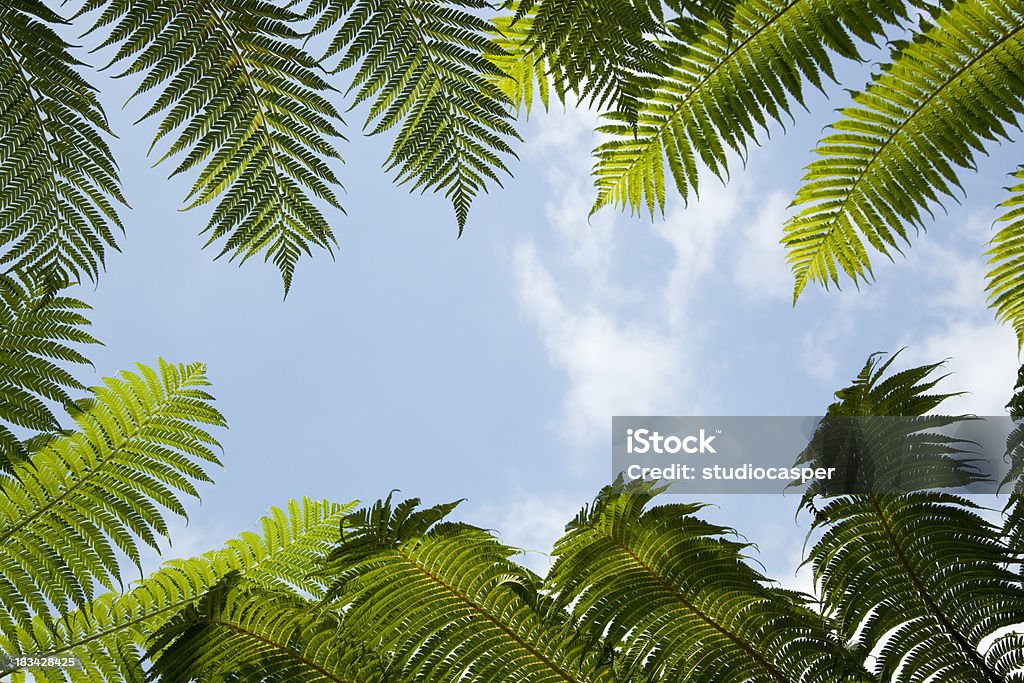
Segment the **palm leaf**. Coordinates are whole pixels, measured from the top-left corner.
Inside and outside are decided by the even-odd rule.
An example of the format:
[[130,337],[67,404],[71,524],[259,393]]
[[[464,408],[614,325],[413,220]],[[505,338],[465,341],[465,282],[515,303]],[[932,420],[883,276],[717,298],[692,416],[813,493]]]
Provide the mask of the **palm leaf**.
[[47,681],[142,681],[143,656],[157,630],[201,599],[205,593],[231,574],[239,574],[248,588],[273,594],[286,593],[315,600],[323,595],[324,584],[309,572],[335,545],[341,518],[355,506],[305,499],[289,502],[286,509],[273,508],[260,521],[261,533],[246,532],[226,543],[224,547],[190,559],[170,561],[124,594],[107,593],[52,625],[37,617],[29,628],[17,628],[6,643],[0,637],[0,648],[8,652],[76,656],[83,662],[83,670],[33,672]]
[[208,245],[222,240],[220,254],[244,262],[259,253],[279,267],[287,295],[298,258],[314,246],[329,250],[337,242],[317,200],[340,209],[334,190],[339,181],[325,159],[339,158],[327,139],[338,136],[338,113],[323,93],[331,88],[318,71],[317,63],[297,45],[301,37],[294,25],[301,17],[266,0],[163,1],[97,0],[87,3],[82,12],[104,7],[93,29],[114,24],[103,46],[119,45],[111,64],[132,60],[120,75],[144,74],[135,96],[159,89],[159,94],[141,120],[162,115],[153,145],[179,131],[159,161],[184,155],[171,176],[202,168],[187,198],[189,209],[218,200],[204,233],[209,234]]
[[36,439],[30,444],[28,461],[16,464],[14,476],[0,481],[0,631],[8,632],[17,625],[28,628],[34,614],[46,615],[86,604],[96,595],[97,584],[111,590],[120,579],[118,550],[138,566],[140,558],[136,539],[157,548],[157,536],[168,534],[163,510],[185,516],[178,494],[197,495],[193,481],[209,481],[203,463],[219,463],[211,448],[217,444],[204,427],[225,425],[223,417],[212,407],[202,364],[172,365],[160,361],[159,372],[140,365],[137,374],[126,371],[90,390],[94,397],[78,402],[72,415],[79,431]]
[[[989,2],[969,0],[955,3],[931,21],[926,21],[910,41],[898,41],[891,60],[864,91],[854,95],[854,105],[842,110],[843,118],[831,126],[834,131],[820,142],[816,151],[822,158],[810,164],[794,203],[804,209],[787,223],[784,240],[795,277],[794,300],[809,282],[839,285],[844,276],[855,283],[872,278],[868,246],[890,258],[909,242],[906,225],[922,228],[926,211],[959,188],[959,168],[973,168],[975,155],[993,141],[1008,137],[1007,129],[1024,109],[1024,1]],[[996,299],[1005,306],[1013,299]]]
[[331,591],[334,608],[344,612],[347,631],[360,636],[370,650],[393,655],[392,669],[401,680],[444,681],[550,681],[611,680],[612,670],[601,648],[588,646],[579,639],[564,613],[538,593],[540,579],[508,558],[518,551],[500,544],[490,533],[465,524],[443,521],[456,504],[419,509],[416,498],[393,505],[390,497],[355,513],[345,520],[343,540],[328,560],[324,573],[336,579]]
[[905,20],[909,3],[904,0],[841,0],[825,3],[815,0],[747,0],[737,5],[730,25],[710,23],[695,36],[691,28],[669,25],[674,37],[662,41],[661,49],[668,59],[657,77],[643,92],[636,118],[620,112],[608,113],[598,131],[612,138],[596,148],[594,170],[597,193],[592,212],[610,204],[640,211],[645,206],[651,214],[665,206],[665,163],[672,180],[684,200],[698,187],[698,165],[702,163],[722,178],[728,173],[729,151],[744,154],[750,141],[773,120],[784,123],[794,102],[802,104],[805,82],[820,88],[824,77],[834,79],[832,54],[858,59],[857,41],[875,41],[888,25]]
[[729,530],[702,521],[694,515],[702,504],[668,504],[646,509],[656,491],[643,482],[618,483],[603,490],[592,505],[582,510],[555,546],[556,561],[545,581],[561,603],[570,607],[576,621],[594,637],[602,636],[617,649],[616,664],[624,680],[725,682],[854,681],[869,680],[855,655],[846,652],[830,633],[828,622],[803,605],[807,597],[767,585],[769,581],[743,561],[744,544],[728,539]]
[[[989,637],[1024,622],[1024,590],[1009,567],[1017,560],[1003,541],[1001,531],[978,514],[978,506],[961,497],[935,491],[893,495],[831,496],[823,509],[817,511],[813,528],[823,533],[808,554],[827,614],[833,614],[842,635],[869,651],[876,651],[879,679],[898,682],[941,680],[994,683],[1004,682],[1024,673],[1003,650],[1011,638],[982,646]],[[883,377],[893,359],[881,364],[872,356],[853,386],[837,394],[840,400],[829,409],[829,415],[918,415],[937,406],[945,396],[931,393],[937,381],[931,374],[939,365],[924,366]]]
[[39,0],[8,0],[0,10],[0,227],[0,269],[8,271],[55,271],[71,281],[83,274],[95,280],[103,266],[106,246],[116,248],[113,227],[122,228],[114,204],[123,201],[116,165],[105,139],[111,133],[94,88],[79,74],[83,64],[73,57],[69,46],[52,27],[68,23]]
[[[987,252],[992,267],[987,276],[987,288],[990,305],[995,309],[998,320],[1012,325],[1017,335],[1019,349],[1024,347],[1024,182],[1011,187],[1012,196],[1000,205],[1007,210],[998,220],[1004,224],[992,240],[992,246]],[[1024,166],[1013,175],[1018,179],[1024,181]]]
[[11,472],[15,461],[25,461],[29,452],[11,429],[19,428],[41,432],[54,432],[61,428],[47,400],[67,407],[73,402],[67,390],[85,388],[61,364],[85,364],[89,361],[70,344],[94,344],[98,341],[83,329],[90,324],[81,312],[90,309],[84,302],[60,294],[52,281],[46,279],[0,275],[0,471]]
[[396,170],[396,183],[411,183],[411,189],[442,191],[453,204],[461,236],[474,197],[491,182],[501,185],[499,173],[508,171],[503,157],[514,154],[508,140],[519,139],[513,126],[510,100],[492,80],[505,75],[489,59],[503,53],[491,36],[492,26],[479,13],[491,6],[484,0],[314,0],[309,12],[318,18],[311,35],[332,31],[331,42],[323,59],[341,55],[334,72],[356,68],[348,92],[353,94],[353,106],[365,101],[371,102],[365,126],[371,135],[397,127],[397,134],[384,167]]

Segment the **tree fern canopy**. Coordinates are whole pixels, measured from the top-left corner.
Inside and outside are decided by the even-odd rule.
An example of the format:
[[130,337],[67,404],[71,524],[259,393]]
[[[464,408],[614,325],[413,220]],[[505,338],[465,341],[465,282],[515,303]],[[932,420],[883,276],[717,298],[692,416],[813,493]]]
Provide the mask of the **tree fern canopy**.
[[207,244],[221,242],[219,257],[227,253],[243,262],[260,253],[280,269],[287,294],[298,258],[315,246],[330,251],[337,240],[316,199],[340,209],[334,190],[339,181],[325,159],[338,158],[329,138],[340,137],[338,113],[324,94],[329,88],[314,59],[299,47],[301,36],[294,24],[302,17],[267,0],[214,0],[210,2],[95,0],[84,6],[83,13],[103,7],[93,29],[114,25],[103,46],[118,45],[112,65],[131,60],[120,75],[143,74],[136,96],[159,88],[155,101],[142,118],[162,115],[153,146],[169,135],[173,140],[160,160],[182,156],[171,176],[201,168],[187,199],[189,209],[218,200],[204,233],[210,235]]
[[47,401],[69,406],[74,402],[66,390],[81,390],[85,387],[60,364],[84,364],[89,362],[72,344],[94,344],[99,342],[83,329],[90,324],[82,313],[90,308],[82,301],[59,294],[59,286],[48,278],[0,275],[0,471],[11,472],[14,461],[24,462],[28,456],[26,445],[12,432],[12,426],[41,433],[58,431],[60,426]]
[[111,133],[94,89],[80,74],[81,63],[70,53],[70,46],[52,28],[67,22],[40,0],[7,0],[0,9],[0,225],[0,271],[55,270],[72,280],[83,274],[95,280],[103,266],[106,247],[116,247],[113,228],[122,227],[114,205],[123,202],[116,166],[105,138]]
[[336,579],[331,591],[338,608],[344,610],[347,628],[380,653],[394,653],[394,675],[403,680],[448,681],[544,681],[615,680],[601,648],[582,642],[564,615],[538,593],[540,578],[508,559],[518,551],[501,544],[488,532],[468,525],[443,520],[456,504],[419,509],[416,498],[393,504],[390,497],[347,517],[343,539],[328,560],[326,573]]
[[[1019,633],[981,647],[987,638],[1024,622],[1024,591],[1010,567],[1019,560],[1002,541],[1002,531],[980,516],[978,507],[967,499],[933,491],[898,495],[839,496],[827,499],[826,507],[816,512],[815,526],[823,533],[808,555],[827,612],[834,615],[843,638],[859,641],[865,650],[877,650],[878,677],[886,681],[954,680],[968,682],[1001,683],[1022,672],[1005,648],[1020,641]],[[882,364],[873,356],[850,388],[837,393],[839,401],[830,408],[829,415],[918,415],[937,406],[946,396],[931,393],[938,380],[931,376],[937,365],[922,366],[884,377],[893,358]]]
[[509,172],[504,159],[515,154],[508,142],[517,138],[510,99],[493,80],[505,76],[490,59],[503,53],[492,36],[493,27],[480,13],[491,6],[484,0],[313,0],[309,12],[317,18],[312,36],[330,31],[330,42],[324,60],[341,55],[334,72],[355,68],[348,91],[353,95],[353,106],[368,100],[370,104],[365,126],[372,135],[397,127],[396,137],[384,167],[396,170],[396,181],[415,189],[441,191],[453,204],[461,236],[474,197],[491,182],[501,185],[499,174]]
[[[856,283],[872,276],[868,246],[890,258],[909,240],[905,225],[923,226],[923,212],[959,187],[958,167],[973,167],[974,157],[991,141],[1008,138],[1007,125],[1014,125],[1024,106],[1024,2],[1013,0],[996,2],[970,1],[954,3],[932,21],[925,21],[910,41],[898,41],[891,60],[864,91],[855,95],[853,105],[842,110],[843,118],[832,126],[834,132],[822,140],[815,152],[823,157],[810,165],[794,203],[805,208],[786,225],[784,241],[795,277],[795,298],[809,282],[838,285],[844,277]],[[1007,282],[993,282],[999,315],[1012,320],[1013,293],[1001,296]],[[1012,246],[1000,251],[1006,258],[1012,254]]]
[[158,535],[168,534],[163,509],[182,516],[185,512],[178,494],[196,495],[195,482],[209,480],[203,465],[219,463],[211,448],[217,444],[205,427],[225,425],[204,389],[207,385],[202,364],[172,365],[161,361],[158,371],[140,365],[137,373],[126,372],[91,390],[93,397],[77,402],[73,415],[78,431],[36,439],[30,446],[28,460],[16,465],[13,477],[0,480],[0,631],[8,632],[17,625],[27,628],[33,615],[44,615],[73,606],[83,606],[95,596],[97,585],[112,591],[119,580],[117,550],[139,565],[138,538],[155,549]]

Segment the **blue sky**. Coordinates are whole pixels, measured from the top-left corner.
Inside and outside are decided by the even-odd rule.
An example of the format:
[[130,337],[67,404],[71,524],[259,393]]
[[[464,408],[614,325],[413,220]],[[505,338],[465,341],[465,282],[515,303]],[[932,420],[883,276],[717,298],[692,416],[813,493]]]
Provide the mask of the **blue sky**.
[[[91,351],[97,378],[139,362],[204,360],[230,429],[220,435],[226,467],[190,508],[190,523],[175,523],[173,557],[206,550],[253,524],[268,507],[301,496],[370,502],[395,489],[430,503],[466,498],[457,517],[498,531],[509,544],[542,552],[609,477],[611,415],[803,415],[820,413],[871,352],[906,348],[903,365],[951,358],[949,389],[972,391],[954,407],[980,414],[1001,413],[1016,376],[1016,346],[1011,329],[995,325],[983,295],[983,248],[1015,158],[1010,145],[995,149],[966,180],[968,199],[938,217],[903,259],[892,265],[877,259],[877,283],[858,292],[809,290],[794,309],[791,282],[778,237],[815,139],[845,96],[808,98],[813,114],[799,113],[791,135],[776,128],[744,167],[738,163],[728,187],[709,177],[696,204],[671,201],[664,220],[635,219],[607,209],[588,221],[593,114],[580,107],[533,113],[507,186],[477,200],[461,240],[447,201],[394,188],[380,167],[389,140],[363,137],[358,112],[347,115],[349,141],[340,144],[347,216],[331,215],[341,245],[333,262],[324,252],[302,262],[286,302],[276,269],[253,261],[240,269],[201,250],[205,212],[178,212],[190,179],[165,180],[169,168],[151,169],[146,156],[152,125],[131,126],[143,103],[120,110],[130,84],[97,78],[119,139],[114,143],[131,205],[121,254],[112,253],[99,286],[80,293],[93,307],[94,332],[106,345]],[[741,530],[770,572],[793,586],[807,519],[794,522],[794,497],[718,496],[707,516]],[[542,572],[548,560],[532,553],[525,561]],[[850,66],[855,86],[867,77]]]

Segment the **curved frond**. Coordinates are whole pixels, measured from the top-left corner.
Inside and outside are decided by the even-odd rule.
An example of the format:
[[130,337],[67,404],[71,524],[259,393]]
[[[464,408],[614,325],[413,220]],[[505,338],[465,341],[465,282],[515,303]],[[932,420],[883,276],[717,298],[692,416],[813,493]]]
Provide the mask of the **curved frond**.
[[81,76],[80,67],[85,66],[70,54],[70,47],[52,27],[67,23],[40,0],[7,0],[0,9],[0,271],[57,271],[65,279],[74,280],[84,274],[95,281],[103,267],[106,246],[117,249],[113,228],[122,228],[114,204],[123,202],[116,164],[105,140],[111,133],[94,88]]
[[698,163],[702,163],[720,177],[727,175],[729,151],[743,154],[751,140],[773,120],[783,122],[794,102],[802,104],[805,82],[821,88],[822,77],[834,78],[831,54],[857,59],[857,41],[875,41],[888,25],[905,20],[908,7],[906,0],[838,0],[826,3],[815,0],[747,0],[737,5],[729,27],[712,22],[695,35],[689,28],[672,25],[673,38],[661,41],[661,49],[668,61],[644,93],[635,120],[619,111],[607,114],[599,131],[612,139],[596,147],[594,172],[597,195],[592,211],[611,204],[640,212],[645,205],[651,214],[665,206],[666,162],[671,180],[684,199],[698,189]]
[[1001,204],[1007,211],[998,219],[1003,225],[991,242],[991,246],[986,255],[990,257],[988,263],[993,267],[987,274],[987,290],[990,304],[996,311],[997,321],[1012,324],[1017,336],[1019,349],[1024,347],[1024,166],[1013,175],[1020,183],[1008,188],[1013,195]]
[[60,364],[86,364],[90,362],[71,344],[94,344],[99,342],[83,329],[90,324],[82,312],[89,309],[88,305],[74,298],[60,295],[53,283],[44,279],[0,275],[0,471],[11,472],[13,462],[27,459],[28,451],[10,428],[14,426],[37,432],[56,432],[60,426],[47,401],[69,406],[72,402],[68,389],[84,390],[84,386]]
[[178,155],[181,159],[171,176],[200,169],[187,201],[189,209],[217,201],[204,233],[209,235],[208,245],[221,241],[220,255],[229,254],[243,262],[259,254],[279,267],[287,294],[298,258],[315,246],[330,251],[337,240],[320,207],[321,202],[340,209],[334,190],[339,181],[325,159],[340,158],[328,139],[342,136],[336,127],[340,117],[324,93],[330,89],[313,58],[298,46],[301,36],[292,25],[302,17],[267,0],[145,1],[114,0],[108,3],[91,3],[86,9],[106,5],[94,28],[114,24],[105,45],[119,46],[111,64],[132,60],[121,75],[143,74],[136,96],[155,90],[159,93],[141,120],[161,115],[154,146],[166,137],[173,140],[159,162]]
[[29,628],[19,628],[1,648],[11,652],[39,653],[77,656],[83,663],[83,671],[45,672],[47,681],[78,681],[118,683],[143,679],[142,660],[154,633],[172,618],[197,601],[220,581],[232,574],[238,574],[249,589],[320,599],[324,591],[323,582],[309,574],[337,543],[340,520],[355,506],[303,499],[290,501],[285,509],[273,508],[260,520],[260,533],[246,532],[226,543],[224,547],[191,559],[171,560],[123,594],[107,593],[52,625],[37,617]]
[[17,464],[13,477],[0,480],[0,631],[6,632],[18,625],[27,628],[34,613],[44,615],[87,604],[95,595],[97,585],[113,590],[120,577],[118,550],[139,565],[138,539],[157,548],[157,535],[167,535],[164,511],[186,515],[178,494],[198,495],[193,482],[209,480],[203,464],[219,464],[212,449],[217,444],[205,427],[224,425],[224,419],[212,405],[203,364],[173,365],[160,361],[159,372],[139,364],[138,374],[125,371],[91,390],[94,397],[77,402],[73,415],[78,430],[34,440],[27,461]]
[[787,223],[783,240],[795,278],[794,301],[809,282],[838,286],[844,277],[856,283],[872,278],[868,246],[890,258],[910,241],[905,226],[924,227],[924,214],[959,187],[959,168],[973,168],[975,155],[993,141],[1009,138],[1007,130],[1024,110],[1024,2],[1017,0],[994,2],[973,0],[953,3],[932,21],[925,21],[911,41],[899,41],[891,59],[864,92],[854,94],[854,105],[842,110],[843,117],[815,150],[822,158],[810,164],[794,203],[804,209]]
[[354,94],[353,106],[370,101],[365,127],[372,136],[397,127],[396,137],[384,167],[396,170],[396,183],[411,183],[411,189],[442,191],[453,204],[461,236],[474,197],[491,182],[501,185],[499,172],[509,173],[503,157],[515,155],[508,141],[519,138],[513,126],[510,100],[492,80],[505,75],[489,59],[502,53],[492,37],[493,26],[480,14],[491,6],[486,0],[314,0],[309,11],[318,18],[311,34],[316,35],[332,30],[331,43],[323,59],[341,55],[334,72],[355,68],[348,92]]
[[668,504],[646,509],[656,491],[642,482],[618,483],[604,489],[591,506],[583,509],[554,547],[556,560],[546,581],[561,603],[570,607],[577,623],[594,637],[603,635],[609,644],[618,648],[616,666],[624,680],[730,683],[868,680],[856,656],[846,652],[830,633],[827,621],[802,604],[810,598],[768,585],[768,580],[744,562],[743,545],[726,537],[731,531],[702,521],[694,515],[702,504]]
[[465,524],[443,521],[455,503],[419,510],[416,498],[393,505],[390,497],[347,518],[343,539],[329,559],[324,573],[336,580],[331,591],[334,607],[344,611],[346,628],[378,653],[394,653],[393,670],[403,680],[442,681],[517,681],[574,683],[581,680],[613,681],[611,664],[600,647],[591,647],[578,638],[566,615],[539,594],[540,579],[508,558],[517,551],[498,542],[489,532]]
[[292,683],[377,683],[387,679],[384,665],[358,642],[345,637],[341,615],[330,611],[318,610],[306,599],[293,593],[277,592],[240,587],[238,577],[230,576],[213,588],[196,605],[191,605],[163,625],[152,639],[151,652],[156,654],[147,679],[165,681],[222,680],[262,682],[277,681]]
[[[1003,656],[995,644],[981,644],[1004,629],[1024,623],[1024,591],[1010,567],[1017,560],[1003,542],[1001,530],[985,520],[976,505],[961,497],[935,491],[894,495],[858,495],[827,498],[826,507],[816,511],[814,528],[823,533],[808,555],[827,613],[833,615],[842,635],[869,651],[878,649],[876,668],[880,679],[896,683],[947,680],[968,683],[1002,683],[1024,672],[1014,668],[1013,658]],[[836,394],[840,400],[829,409],[829,415],[918,415],[935,407],[943,397],[930,392],[938,380],[930,377],[937,364],[882,377],[893,358],[880,366],[873,356],[852,387]]]

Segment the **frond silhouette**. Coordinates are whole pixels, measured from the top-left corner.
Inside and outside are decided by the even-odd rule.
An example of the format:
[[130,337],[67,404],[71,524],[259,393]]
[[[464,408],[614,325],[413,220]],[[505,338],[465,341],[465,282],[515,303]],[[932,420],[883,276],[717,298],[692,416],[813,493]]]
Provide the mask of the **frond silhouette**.
[[48,402],[70,407],[74,400],[67,390],[85,390],[84,386],[66,369],[64,365],[81,365],[89,362],[74,345],[87,345],[99,342],[84,329],[90,324],[84,314],[90,307],[80,300],[60,294],[61,287],[48,277],[15,277],[11,275],[0,275],[0,471],[11,473],[15,462],[23,462],[29,457],[26,445],[11,429],[18,428],[37,433],[60,431],[60,424]]
[[209,236],[207,244],[220,243],[219,257],[226,254],[242,263],[259,254],[279,268],[287,295],[299,257],[317,247],[331,251],[337,241],[320,203],[340,209],[334,188],[340,183],[326,160],[339,158],[329,139],[340,138],[339,115],[325,94],[330,88],[313,58],[299,46],[302,36],[294,26],[302,17],[267,0],[211,0],[207,2],[166,1],[91,0],[81,13],[103,8],[92,30],[110,26],[110,34],[100,47],[118,46],[110,66],[129,61],[119,76],[141,75],[136,97],[156,89],[156,99],[140,120],[161,116],[153,146],[167,138],[172,141],[158,163],[177,156],[181,159],[170,176],[200,169],[187,199],[189,209],[216,201],[211,219],[203,232]]
[[79,73],[83,64],[72,55],[71,48],[52,27],[68,23],[39,0],[7,0],[0,10],[0,272],[48,271],[58,273],[62,279],[74,280],[83,275],[95,281],[103,267],[106,248],[117,248],[115,234],[122,226],[115,205],[124,203],[116,164],[106,141],[112,134],[94,88]]
[[330,32],[330,43],[323,60],[339,57],[334,73],[354,69],[349,89],[354,105],[370,102],[365,127],[371,136],[397,127],[392,149],[384,164],[387,170],[394,170],[397,184],[410,184],[410,190],[442,192],[452,202],[461,236],[474,197],[492,182],[501,186],[500,174],[509,173],[505,159],[515,154],[509,142],[516,139],[511,101],[493,80],[505,76],[490,59],[503,53],[491,35],[493,27],[480,13],[491,6],[484,0],[446,0],[440,3],[426,0],[313,0],[309,12],[318,19],[311,35]]

